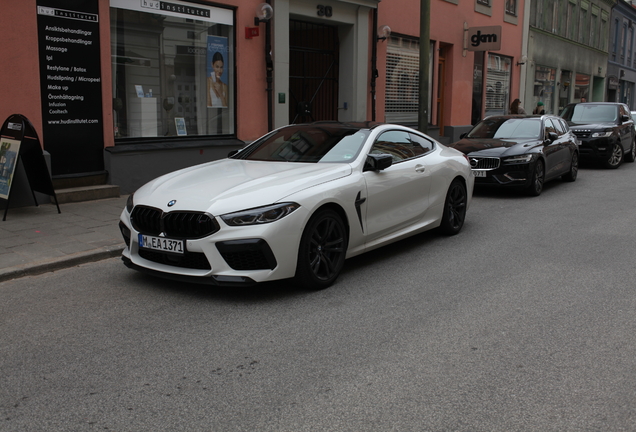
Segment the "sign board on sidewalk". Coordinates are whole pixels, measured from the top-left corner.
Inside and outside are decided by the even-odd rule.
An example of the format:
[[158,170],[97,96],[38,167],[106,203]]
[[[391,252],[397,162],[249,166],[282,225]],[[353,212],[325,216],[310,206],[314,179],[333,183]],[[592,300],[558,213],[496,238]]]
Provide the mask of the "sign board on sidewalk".
[[34,192],[39,192],[53,197],[59,214],[61,212],[39,139],[34,127],[27,118],[19,114],[9,116],[0,129],[0,200],[6,200],[6,205],[3,220],[5,221],[11,196],[11,187],[14,181],[15,171],[21,161],[34,201],[35,205],[39,206]]

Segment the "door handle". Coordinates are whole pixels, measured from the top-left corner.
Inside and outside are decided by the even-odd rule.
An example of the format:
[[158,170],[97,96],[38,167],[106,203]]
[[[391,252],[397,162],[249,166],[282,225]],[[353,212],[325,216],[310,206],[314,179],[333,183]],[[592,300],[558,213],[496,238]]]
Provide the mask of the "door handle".
[[421,165],[419,165],[419,164],[415,166],[415,171],[419,173],[421,173],[425,171],[425,166]]

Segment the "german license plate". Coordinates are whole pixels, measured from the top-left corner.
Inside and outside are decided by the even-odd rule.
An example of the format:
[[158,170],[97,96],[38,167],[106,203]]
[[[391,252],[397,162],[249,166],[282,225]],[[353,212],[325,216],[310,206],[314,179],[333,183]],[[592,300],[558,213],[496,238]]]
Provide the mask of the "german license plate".
[[140,234],[138,236],[139,247],[149,249],[179,254],[184,254],[184,241],[144,235]]
[[484,170],[474,170],[472,171],[475,177],[486,177],[486,171]]

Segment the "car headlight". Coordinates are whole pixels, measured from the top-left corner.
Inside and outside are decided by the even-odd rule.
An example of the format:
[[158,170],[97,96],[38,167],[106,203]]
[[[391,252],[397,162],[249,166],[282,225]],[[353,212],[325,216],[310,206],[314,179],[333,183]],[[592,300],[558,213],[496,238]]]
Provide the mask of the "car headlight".
[[126,208],[129,214],[130,213],[131,213],[134,206],[134,198],[133,200],[134,193],[131,193],[128,197],[126,203]]
[[613,132],[611,131],[605,131],[603,132],[595,132],[590,135],[594,138],[598,138],[609,137],[611,136]]
[[291,202],[292,203],[282,203],[231,213],[220,216],[227,225],[234,226],[238,226],[264,224],[277,221],[290,214],[300,207],[299,204]]
[[521,164],[528,163],[533,160],[534,156],[533,154],[525,154],[523,155],[513,156],[505,158],[502,159],[502,162],[506,164]]

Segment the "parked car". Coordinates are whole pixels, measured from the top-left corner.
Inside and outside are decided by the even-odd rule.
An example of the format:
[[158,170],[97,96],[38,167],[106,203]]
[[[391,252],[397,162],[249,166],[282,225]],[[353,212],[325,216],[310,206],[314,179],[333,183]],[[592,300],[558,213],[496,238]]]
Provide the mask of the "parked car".
[[444,234],[453,235],[461,230],[472,196],[474,180],[468,160],[464,155],[413,129],[392,124],[318,122],[283,127],[268,134],[225,159],[180,170],[155,179],[131,194],[121,215],[120,228],[126,244],[122,259],[128,267],[167,278],[218,285],[245,285],[294,277],[300,284],[313,289],[325,288],[335,281],[342,268],[345,259],[438,226]]
[[578,145],[576,136],[571,132],[563,119],[552,115],[530,116],[505,115],[487,117],[479,122],[467,133],[462,135],[460,140],[450,146],[468,155],[477,186],[492,186],[518,188],[533,196],[537,196],[541,194],[545,182],[560,177],[567,181],[575,181],[578,174]]
[[581,143],[579,150],[581,158],[600,160],[606,168],[614,169],[619,167],[623,160],[633,163],[636,159],[636,153],[634,121],[627,105],[620,103],[598,102],[571,103],[563,109],[561,115],[568,123],[570,127],[579,139]]

